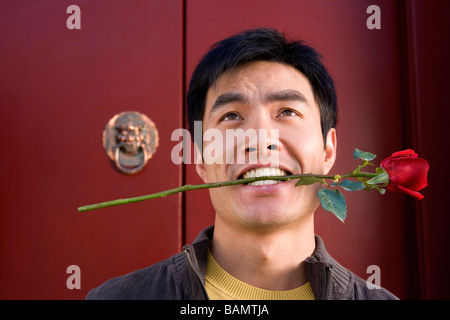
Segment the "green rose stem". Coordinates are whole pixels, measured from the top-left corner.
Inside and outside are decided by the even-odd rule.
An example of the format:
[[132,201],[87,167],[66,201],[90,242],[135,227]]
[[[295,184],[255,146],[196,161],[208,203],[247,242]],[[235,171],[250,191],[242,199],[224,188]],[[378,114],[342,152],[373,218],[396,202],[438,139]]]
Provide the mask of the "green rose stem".
[[219,182],[196,185],[186,185],[160,192],[147,195],[124,199],[120,199],[94,204],[83,206],[78,208],[78,212],[83,212],[114,206],[138,202],[152,199],[165,197],[177,193],[193,190],[214,188],[237,185],[242,184],[265,180],[284,180],[284,181],[304,178],[331,179],[337,181],[344,178],[373,178],[380,175],[376,173],[357,172],[344,175],[322,175],[306,174],[283,176],[269,176],[254,178],[241,179],[223,182]]

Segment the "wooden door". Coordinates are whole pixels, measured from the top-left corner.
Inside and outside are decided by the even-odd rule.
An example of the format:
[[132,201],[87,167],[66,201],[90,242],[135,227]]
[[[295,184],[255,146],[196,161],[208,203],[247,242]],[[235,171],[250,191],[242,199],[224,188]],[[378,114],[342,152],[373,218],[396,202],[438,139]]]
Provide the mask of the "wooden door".
[[[402,103],[399,58],[398,5],[397,1],[325,1],[291,0],[269,1],[206,1],[188,1],[186,9],[186,75],[191,74],[199,58],[206,52],[210,45],[241,30],[260,26],[276,28],[292,37],[306,40],[323,54],[325,64],[336,82],[339,108],[338,145],[338,158],[332,173],[347,173],[359,165],[352,159],[353,149],[357,148],[375,153],[380,161],[395,151],[403,149]],[[404,197],[392,194],[382,196],[374,192],[360,192],[346,194],[348,206],[348,217],[344,225],[332,215],[320,209],[316,214],[316,232],[324,239],[328,250],[337,260],[366,280],[372,273],[370,266],[378,266],[381,272],[381,285],[403,298],[407,296],[408,280],[407,265],[408,261],[406,236],[407,220]],[[203,226],[214,223],[214,211],[209,201],[208,191],[195,191],[186,195],[186,242],[191,241]],[[371,4],[377,4],[381,9],[381,29],[369,29],[366,24],[369,17],[367,10]],[[186,183],[201,183],[193,166],[186,166]]]
[[[129,1],[95,0],[59,1],[43,0],[39,1],[0,1],[0,117],[3,121],[0,163],[1,180],[0,225],[0,299],[83,299],[90,289],[108,279],[154,263],[179,251],[182,245],[180,196],[82,214],[77,212],[77,206],[160,191],[181,185],[181,167],[171,163],[171,132],[182,125],[182,1],[133,0]],[[145,114],[154,122],[159,133],[159,146],[143,172],[131,176],[120,173],[106,155],[102,146],[102,132],[109,119],[123,111],[137,111]],[[68,11],[68,6],[76,4],[80,10],[80,29],[68,29],[67,22],[75,11]],[[69,289],[66,282],[76,272],[68,266],[79,266],[81,289]]]

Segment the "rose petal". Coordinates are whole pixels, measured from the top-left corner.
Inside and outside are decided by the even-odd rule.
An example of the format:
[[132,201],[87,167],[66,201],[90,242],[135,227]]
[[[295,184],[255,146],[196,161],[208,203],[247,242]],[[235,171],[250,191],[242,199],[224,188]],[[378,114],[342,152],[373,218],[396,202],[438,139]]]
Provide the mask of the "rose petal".
[[419,191],[427,186],[427,175],[429,168],[429,164],[425,159],[419,158],[407,158],[403,157],[403,158],[390,159],[386,159],[383,164],[383,168],[389,173],[390,184],[399,185],[403,186],[413,191]]
[[388,190],[395,193],[400,193],[403,192],[399,190],[395,184],[391,183],[389,183],[388,186]]
[[418,155],[414,150],[410,149],[406,149],[406,150],[395,152],[391,155],[392,156],[387,159],[392,158],[403,157],[414,158],[418,158]]
[[413,191],[402,186],[397,186],[398,189],[402,191],[401,192],[405,193],[418,199],[419,200],[421,200],[425,197],[422,194],[416,191]]
[[398,159],[389,161],[387,164],[386,169],[390,177],[390,181],[395,184],[403,186],[415,191],[417,191],[427,186],[427,173],[429,168],[429,164],[426,160],[419,158],[420,159],[404,158],[398,158]]

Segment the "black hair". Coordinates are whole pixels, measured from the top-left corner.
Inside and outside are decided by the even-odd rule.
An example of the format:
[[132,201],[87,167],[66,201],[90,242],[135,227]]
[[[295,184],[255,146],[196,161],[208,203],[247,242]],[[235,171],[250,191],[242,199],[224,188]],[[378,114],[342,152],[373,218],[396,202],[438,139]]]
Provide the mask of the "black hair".
[[259,61],[267,61],[284,63],[293,67],[300,71],[309,81],[320,110],[322,134],[325,142],[328,130],[337,126],[337,100],[334,83],[325,67],[321,61],[322,57],[314,48],[299,40],[288,41],[283,34],[273,28],[258,28],[241,32],[214,44],[198,64],[192,75],[187,94],[187,115],[188,127],[192,137],[194,132],[194,121],[202,120],[204,114],[207,91],[213,85],[222,74],[244,64]]

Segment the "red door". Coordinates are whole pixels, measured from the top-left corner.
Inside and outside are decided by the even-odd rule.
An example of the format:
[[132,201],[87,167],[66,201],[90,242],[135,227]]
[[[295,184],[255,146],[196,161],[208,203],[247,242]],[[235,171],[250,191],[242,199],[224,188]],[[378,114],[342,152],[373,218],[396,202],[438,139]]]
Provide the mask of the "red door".
[[[369,279],[373,271],[372,266],[379,266],[381,285],[401,298],[448,298],[449,279],[445,276],[449,258],[450,243],[447,236],[450,226],[446,197],[447,181],[442,174],[448,166],[448,157],[444,156],[446,131],[449,115],[448,100],[450,66],[448,62],[449,49],[449,20],[445,16],[450,9],[450,3],[445,0],[431,2],[423,0],[400,1],[382,0],[371,1],[293,0],[232,1],[186,1],[186,74],[191,75],[197,61],[213,43],[242,30],[259,26],[275,27],[293,37],[306,40],[323,54],[325,64],[334,78],[337,88],[339,110],[338,139],[338,157],[333,173],[346,173],[356,166],[351,157],[354,147],[375,153],[380,161],[395,151],[412,147],[430,162],[429,187],[423,191],[425,199],[420,201],[401,195],[388,193],[382,196],[373,192],[347,193],[348,215],[344,225],[332,215],[320,209],[316,214],[316,232],[324,238],[328,251],[339,261],[364,279]],[[214,222],[214,213],[206,190],[186,194],[186,241],[190,242],[201,228]],[[379,7],[380,29],[367,28],[367,22],[374,12],[371,5]],[[186,183],[201,183],[193,167],[187,166]]]
[[[209,46],[219,40],[242,30],[258,26],[272,26],[294,37],[304,39],[315,47],[323,54],[325,64],[336,81],[340,114],[338,133],[338,158],[333,173],[346,173],[358,166],[352,159],[354,147],[378,154],[380,160],[403,147],[402,128],[397,124],[402,122],[401,105],[401,90],[399,60],[397,5],[396,1],[375,1],[382,9],[382,28],[378,30],[367,29],[366,22],[369,16],[366,11],[371,2],[365,1],[289,1],[258,1],[257,5],[252,1],[187,1],[187,18],[186,51],[187,75],[191,74],[199,58],[205,53]],[[380,266],[381,274],[381,284],[402,298],[406,295],[407,275],[404,271],[407,266],[405,231],[405,213],[404,198],[391,195],[381,196],[375,193],[360,192],[346,195],[349,213],[345,225],[330,214],[321,210],[316,213],[316,232],[324,239],[328,250],[337,260],[366,280],[369,276],[367,270],[370,265]],[[190,242],[204,225],[213,223],[214,212],[209,202],[208,192],[203,190],[186,194],[186,241]],[[201,183],[193,167],[187,167],[187,183]]]
[[[0,6],[0,117],[3,121],[3,138],[1,142],[0,171],[1,175],[0,230],[0,299],[81,299],[93,287],[112,277],[144,267],[180,251],[182,240],[180,195],[150,202],[111,208],[83,214],[77,212],[77,206],[149,193],[181,185],[181,168],[171,163],[171,132],[182,125],[182,1],[128,1],[95,0],[59,1],[43,0],[39,1],[1,1]],[[123,111],[138,111],[145,114],[154,122],[159,133],[159,147],[142,172],[131,176],[120,173],[106,155],[102,146],[102,132],[109,119]],[[74,12],[66,10],[73,3],[80,8],[80,29],[68,29],[67,22]],[[66,281],[75,271],[67,268],[72,265],[79,266],[81,289],[68,289]]]

